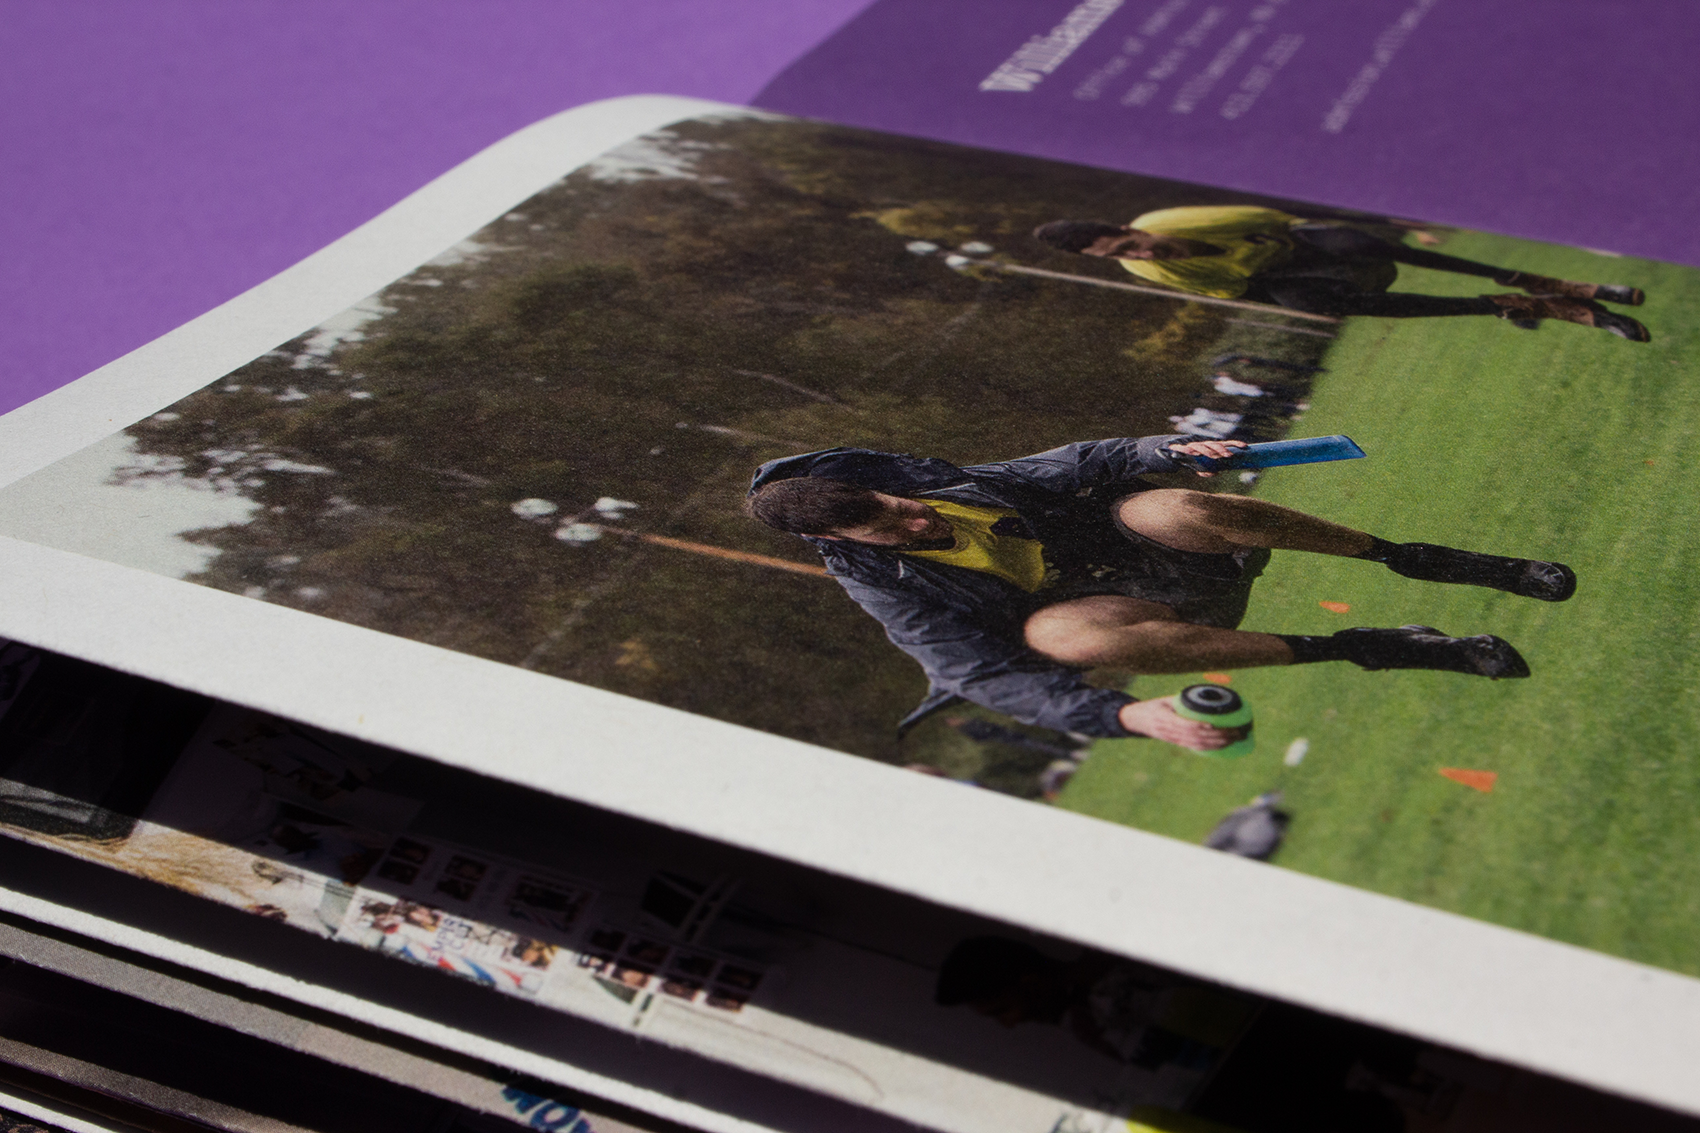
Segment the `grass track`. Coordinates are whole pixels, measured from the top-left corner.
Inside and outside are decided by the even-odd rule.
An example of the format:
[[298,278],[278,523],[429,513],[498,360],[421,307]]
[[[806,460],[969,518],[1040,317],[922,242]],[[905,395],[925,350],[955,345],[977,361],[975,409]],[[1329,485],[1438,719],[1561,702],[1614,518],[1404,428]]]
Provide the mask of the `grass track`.
[[[1244,629],[1321,634],[1354,625],[1432,624],[1452,634],[1499,633],[1525,653],[1534,677],[1505,683],[1427,672],[1367,673],[1345,663],[1238,672],[1232,683],[1256,708],[1260,750],[1239,762],[1214,761],[1144,740],[1103,741],[1058,805],[1190,841],[1200,840],[1225,811],[1277,786],[1295,819],[1279,865],[1656,965],[1700,975],[1700,464],[1700,271],[1469,233],[1450,240],[1446,252],[1563,277],[1639,284],[1653,343],[1631,344],[1599,331],[1553,323],[1528,333],[1491,318],[1353,319],[1345,326],[1296,435],[1351,434],[1371,455],[1362,462],[1272,470],[1258,487],[1258,496],[1384,536],[1569,562],[1581,583],[1572,601],[1555,606],[1482,589],[1408,581],[1372,564],[1281,551],[1257,585]],[[1402,267],[1397,290],[1479,294],[1482,281]],[[1441,778],[1440,766],[1493,770],[1501,777],[1490,795]],[[1152,677],[1135,682],[1136,696],[1167,695],[1193,679]],[[1311,743],[1302,765],[1286,769],[1281,754],[1299,736]],[[1346,615],[1321,609],[1320,600],[1350,603]]]

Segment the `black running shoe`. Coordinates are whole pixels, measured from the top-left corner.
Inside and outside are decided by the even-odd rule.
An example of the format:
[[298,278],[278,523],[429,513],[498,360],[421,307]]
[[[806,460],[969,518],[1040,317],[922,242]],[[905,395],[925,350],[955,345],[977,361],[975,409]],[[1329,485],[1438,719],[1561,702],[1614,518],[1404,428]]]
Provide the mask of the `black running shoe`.
[[1575,593],[1577,582],[1575,572],[1561,563],[1496,556],[1423,543],[1396,544],[1384,561],[1388,568],[1403,576],[1424,581],[1477,585],[1550,602],[1564,602]]
[[1643,305],[1645,299],[1644,292],[1640,289],[1624,285],[1601,284],[1596,287],[1593,299],[1633,306]]
[[1464,638],[1449,637],[1433,627],[1410,625],[1395,629],[1357,628],[1339,631],[1331,636],[1345,645],[1346,659],[1367,670],[1416,669],[1456,672],[1487,677],[1491,679],[1526,678],[1531,674],[1528,665],[1514,647],[1495,635],[1480,635]]
[[1633,342],[1649,342],[1652,337],[1646,326],[1634,318],[1614,312],[1595,304],[1592,325]]

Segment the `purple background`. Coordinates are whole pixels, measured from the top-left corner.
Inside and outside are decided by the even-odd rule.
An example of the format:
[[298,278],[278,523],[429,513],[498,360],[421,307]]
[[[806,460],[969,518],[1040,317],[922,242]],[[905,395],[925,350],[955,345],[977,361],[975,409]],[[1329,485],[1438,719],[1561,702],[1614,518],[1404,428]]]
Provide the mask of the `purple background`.
[[[842,121],[1699,264],[1700,8],[1664,0],[1439,0],[1340,136],[1321,135],[1319,117],[1368,55],[1375,36],[1413,0],[1291,0],[1271,24],[1272,33],[1299,27],[1310,38],[1250,113],[1228,124],[1213,109],[1179,117],[1154,106],[1132,114],[1114,100],[1076,101],[1071,92],[1159,2],[1131,0],[1032,95],[980,94],[976,84],[1031,36],[1049,31],[1075,0],[883,0],[845,27],[868,0],[367,0],[247,0],[6,0],[8,60],[0,75],[0,229],[10,253],[0,265],[0,412],[66,383],[280,271],[510,131],[574,104],[629,93],[674,93],[765,105]],[[1257,0],[1212,0],[1231,14],[1192,62],[1208,57]],[[845,30],[762,91],[768,80],[840,26]],[[1244,71],[1259,47],[1238,62],[1218,95]],[[1195,0],[1168,38],[1206,3]]]
[[[1321,120],[1372,55],[1377,37],[1415,4],[1413,0],[1289,0],[1268,23],[1269,32],[1229,70],[1210,98],[1189,114],[1173,113],[1164,97],[1145,107],[1123,107],[1119,98],[1206,7],[1222,6],[1228,14],[1163,89],[1169,95],[1247,23],[1260,0],[1194,0],[1094,102],[1073,94],[1160,5],[1161,0],[1129,0],[1032,93],[980,92],[977,85],[1031,37],[1045,34],[1075,7],[1076,0],[881,0],[757,96],[758,105],[872,127],[1699,265],[1700,259],[1700,5],[1653,0],[1440,0],[1422,19],[1340,134],[1323,133]],[[1220,113],[1222,103],[1275,35],[1302,32],[1306,41],[1252,109],[1231,122]]]
[[859,11],[867,0],[367,0],[244,0],[10,0],[0,7],[8,44],[0,82],[0,237],[10,252],[0,266],[0,412],[17,406],[131,350],[287,267],[500,137],[554,112],[595,99],[634,93],[669,93],[746,103],[777,71]]

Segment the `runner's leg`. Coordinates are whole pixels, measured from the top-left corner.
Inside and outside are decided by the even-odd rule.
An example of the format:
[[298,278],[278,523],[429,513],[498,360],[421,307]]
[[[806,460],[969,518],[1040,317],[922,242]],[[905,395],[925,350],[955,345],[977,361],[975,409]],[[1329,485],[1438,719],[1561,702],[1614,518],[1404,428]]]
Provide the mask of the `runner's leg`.
[[1201,554],[1231,554],[1246,548],[1296,550],[1347,557],[1361,556],[1371,551],[1377,540],[1369,534],[1254,498],[1179,489],[1154,489],[1129,496],[1117,506],[1117,520],[1135,533],[1174,549]]
[[1482,263],[1385,240],[1350,225],[1301,225],[1291,231],[1301,245],[1344,258],[1384,259],[1433,270],[1486,278],[1505,286],[1517,287],[1534,294],[1551,295],[1583,300],[1600,300],[1640,306],[1645,296],[1639,289],[1623,285],[1599,284],[1561,279]]
[[1401,318],[1443,317],[1500,314],[1500,307],[1484,297],[1446,297],[1403,292],[1370,291],[1344,280],[1308,276],[1258,278],[1256,290],[1246,297],[1293,309],[1339,317],[1358,316]]
[[1166,605],[1119,595],[1097,595],[1070,600],[1040,609],[1025,622],[1025,641],[1031,649],[1059,663],[1080,667],[1112,666],[1147,675],[1290,665],[1328,661],[1349,661],[1365,669],[1422,669],[1457,672],[1497,679],[1529,676],[1528,666],[1512,645],[1491,635],[1455,639],[1429,627],[1408,626],[1397,629],[1355,628],[1324,637],[1277,635],[1182,623]]
[[1116,666],[1147,674],[1188,672],[1214,668],[1237,668],[1292,664],[1294,651],[1275,635],[1195,625],[1180,621],[1173,610],[1159,603],[1117,595],[1096,595],[1063,602],[1041,609],[1027,620],[1025,634],[1028,647],[1054,660],[1081,667]]
[[1117,506],[1116,519],[1133,533],[1175,550],[1208,555],[1225,555],[1249,548],[1296,550],[1379,562],[1401,575],[1419,580],[1482,586],[1552,602],[1568,600],[1576,589],[1576,576],[1568,567],[1558,563],[1491,555],[1424,543],[1395,544],[1348,527],[1250,497],[1176,489],[1154,489],[1125,498]]
[[1398,318],[1414,318],[1493,315],[1530,330],[1546,318],[1600,329],[1634,342],[1650,342],[1650,333],[1642,323],[1588,300],[1540,294],[1527,295],[1508,293],[1466,297],[1445,297],[1406,292],[1369,290],[1344,280],[1312,276],[1273,277],[1257,280],[1245,297],[1297,310],[1340,317],[1359,316]]

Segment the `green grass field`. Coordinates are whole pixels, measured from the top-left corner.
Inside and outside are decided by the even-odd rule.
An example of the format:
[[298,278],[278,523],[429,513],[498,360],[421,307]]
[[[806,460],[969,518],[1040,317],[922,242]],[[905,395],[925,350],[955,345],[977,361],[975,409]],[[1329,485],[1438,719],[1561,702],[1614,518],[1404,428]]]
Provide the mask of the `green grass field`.
[[[1671,969],[1700,974],[1700,619],[1700,271],[1468,233],[1441,250],[1563,277],[1642,285],[1653,343],[1633,344],[1596,330],[1548,322],[1532,333],[1491,318],[1349,320],[1294,436],[1348,433],[1370,453],[1367,461],[1273,470],[1257,488],[1258,496],[1400,541],[1421,541],[1568,562],[1581,578],[1577,596],[1558,606],[1477,588],[1409,581],[1373,564],[1279,551],[1255,590],[1245,629],[1297,633],[1422,622],[1453,634],[1498,633],[1520,648],[1534,670],[1531,680],[1495,682],[1439,672],[1365,672],[1345,663],[1235,672],[1231,683],[1256,708],[1259,750],[1238,762],[1213,760],[1145,740],[1103,741],[1057,802],[1075,811],[1197,842],[1226,811],[1277,787],[1294,819],[1278,865]],[[1402,267],[1396,290],[1469,295],[1495,289],[1481,281]],[[1497,771],[1498,783],[1486,795],[1440,776],[1441,766]],[[1197,678],[1146,677],[1131,687],[1142,698],[1172,693]],[[1310,747],[1299,767],[1284,767],[1282,753],[1300,736]],[[1349,613],[1330,613],[1319,601],[1349,603]]]

